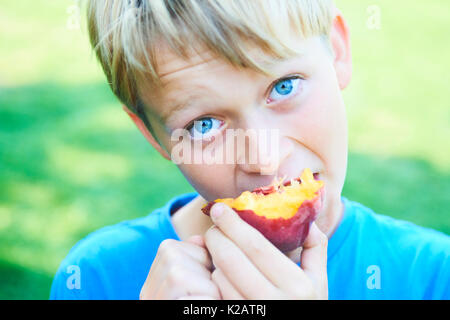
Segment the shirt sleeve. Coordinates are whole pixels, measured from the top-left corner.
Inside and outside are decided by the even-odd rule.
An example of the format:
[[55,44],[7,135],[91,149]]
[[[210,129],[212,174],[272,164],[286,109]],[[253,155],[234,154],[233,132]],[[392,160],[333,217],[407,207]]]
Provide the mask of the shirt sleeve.
[[435,300],[450,300],[450,257],[448,253],[440,264],[438,269],[435,274],[435,277],[431,283],[431,284],[427,291],[425,298]]
[[63,262],[56,273],[52,285],[50,295],[50,300],[103,300],[107,298],[104,288],[105,287],[100,273],[102,268],[92,265],[92,262],[84,260],[74,261],[66,258]]

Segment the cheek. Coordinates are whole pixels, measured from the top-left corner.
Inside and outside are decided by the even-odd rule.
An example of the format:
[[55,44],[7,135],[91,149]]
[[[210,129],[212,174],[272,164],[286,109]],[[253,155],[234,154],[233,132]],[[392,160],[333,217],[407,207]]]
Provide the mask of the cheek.
[[285,117],[286,129],[289,135],[315,154],[321,159],[330,178],[334,177],[340,181],[343,169],[345,173],[347,153],[347,128],[345,108],[342,98],[340,90],[334,75],[324,71],[323,73],[311,81],[311,85],[305,99],[299,103],[294,114]]
[[[206,153],[214,149],[223,147],[221,143],[201,147],[201,145],[197,146],[186,140],[187,147],[182,143],[183,139],[179,140],[175,139],[171,141],[170,137],[164,137],[164,143],[172,157],[178,154],[179,160],[176,164],[184,176],[196,191],[206,200],[212,201],[218,198],[231,197],[236,196],[235,179],[235,165],[226,163],[218,164],[215,163],[211,164],[204,163]],[[186,157],[183,156],[186,150]]]
[[204,199],[208,201],[212,201],[219,198],[235,196],[234,166],[223,164],[219,165],[193,164],[180,164],[178,167],[189,182]]

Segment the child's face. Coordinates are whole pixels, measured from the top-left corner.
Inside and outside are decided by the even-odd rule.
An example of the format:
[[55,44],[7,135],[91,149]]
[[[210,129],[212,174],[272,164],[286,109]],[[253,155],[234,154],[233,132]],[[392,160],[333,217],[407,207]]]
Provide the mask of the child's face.
[[[279,151],[272,163],[272,174],[261,174],[262,164],[180,164],[179,168],[196,190],[207,200],[238,196],[241,192],[268,184],[276,177],[298,178],[305,168],[309,168],[325,182],[325,208],[339,200],[345,177],[347,160],[347,129],[345,108],[341,95],[342,83],[336,61],[319,37],[302,40],[296,39],[296,44],[305,53],[290,60],[278,62],[270,68],[277,77],[271,77],[246,69],[237,69],[223,60],[214,58],[205,51],[194,54],[188,62],[167,50],[159,52],[159,72],[165,87],[157,92],[142,89],[142,98],[147,107],[147,115],[162,149],[157,148],[167,158],[178,141],[171,141],[171,134],[175,129],[186,128],[193,134],[199,135],[201,130],[206,137],[212,129],[219,129],[216,138],[225,138],[225,129],[278,129]],[[257,147],[246,152],[262,153]],[[186,104],[185,108],[174,110],[174,106]],[[195,119],[200,121],[195,127],[189,126]]]

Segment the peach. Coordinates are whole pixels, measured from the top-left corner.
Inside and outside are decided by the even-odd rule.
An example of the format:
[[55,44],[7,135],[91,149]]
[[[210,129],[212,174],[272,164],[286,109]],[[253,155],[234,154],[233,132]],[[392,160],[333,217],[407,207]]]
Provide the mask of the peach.
[[204,214],[209,215],[211,208],[214,203],[221,202],[226,204],[234,210],[245,221],[260,232],[281,251],[286,252],[290,251],[302,246],[308,234],[311,223],[316,219],[321,209],[323,194],[323,181],[319,181],[315,179],[310,169],[305,169],[300,178],[283,183],[284,178],[278,181],[274,181],[271,185],[255,189],[251,192],[247,191],[243,192],[239,197],[235,198],[218,199],[209,203],[202,208]]

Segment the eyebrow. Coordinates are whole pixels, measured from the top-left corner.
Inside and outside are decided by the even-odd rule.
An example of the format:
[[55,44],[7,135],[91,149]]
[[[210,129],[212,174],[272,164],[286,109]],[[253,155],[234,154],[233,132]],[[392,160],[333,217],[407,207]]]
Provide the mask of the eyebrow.
[[187,109],[194,107],[195,103],[199,100],[199,95],[197,94],[193,94],[195,95],[191,95],[184,101],[176,103],[175,105],[168,108],[168,111],[163,114],[161,118],[164,123],[166,124],[178,113]]

